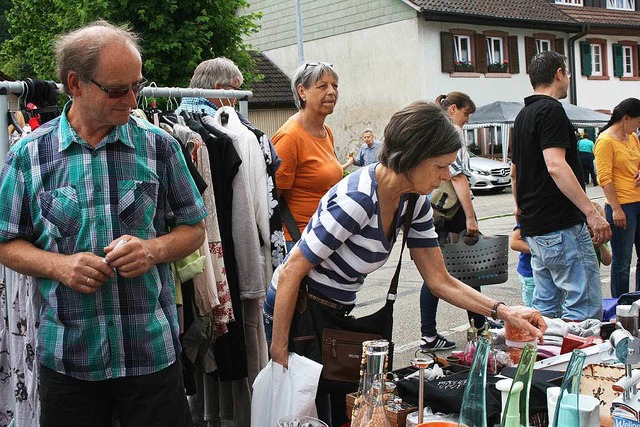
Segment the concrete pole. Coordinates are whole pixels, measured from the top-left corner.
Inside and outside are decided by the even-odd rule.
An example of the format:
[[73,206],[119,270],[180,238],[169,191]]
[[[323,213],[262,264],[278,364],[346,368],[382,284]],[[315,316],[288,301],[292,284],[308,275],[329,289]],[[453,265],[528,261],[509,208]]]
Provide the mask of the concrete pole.
[[298,58],[298,64],[302,64],[304,61],[303,37],[302,14],[300,0],[294,0],[295,5],[296,19],[297,38]]

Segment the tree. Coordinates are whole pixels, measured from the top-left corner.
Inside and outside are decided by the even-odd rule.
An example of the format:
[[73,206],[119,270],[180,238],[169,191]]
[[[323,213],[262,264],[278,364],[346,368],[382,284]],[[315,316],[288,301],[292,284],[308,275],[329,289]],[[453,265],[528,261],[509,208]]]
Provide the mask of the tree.
[[260,13],[241,15],[237,12],[248,5],[246,0],[156,0],[152,2],[145,0],[13,0],[13,6],[5,15],[9,24],[11,39],[3,42],[0,54],[5,72],[18,78],[33,77],[44,79],[56,80],[53,46],[57,34],[72,30],[97,19],[104,19],[119,25],[128,25],[142,37],[143,63],[143,73],[149,81],[154,81],[160,86],[186,86],[197,64],[203,60],[219,56],[225,56],[235,61],[242,71],[249,86],[253,79],[253,62],[243,41],[243,37],[259,30],[254,21],[260,18]]

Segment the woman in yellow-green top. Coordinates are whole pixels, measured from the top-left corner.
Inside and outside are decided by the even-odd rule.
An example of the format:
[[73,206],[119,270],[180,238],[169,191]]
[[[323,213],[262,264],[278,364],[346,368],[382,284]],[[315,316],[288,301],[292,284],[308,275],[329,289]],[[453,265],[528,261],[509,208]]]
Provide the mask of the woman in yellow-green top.
[[[629,291],[629,273],[633,247],[640,248],[640,142],[636,133],[640,123],[640,99],[628,98],[621,102],[614,108],[611,118],[598,137],[594,151],[599,183],[603,189],[606,199],[605,209],[606,217],[612,229],[611,249],[612,253],[611,278],[611,293],[614,299]],[[635,291],[639,291],[639,275],[636,271]]]

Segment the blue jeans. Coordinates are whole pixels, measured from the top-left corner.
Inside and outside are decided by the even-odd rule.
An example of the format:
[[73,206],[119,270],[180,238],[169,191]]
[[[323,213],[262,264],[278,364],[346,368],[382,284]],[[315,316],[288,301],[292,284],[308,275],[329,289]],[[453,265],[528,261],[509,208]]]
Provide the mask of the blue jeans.
[[535,285],[533,297],[533,308],[538,309],[543,315],[554,318],[560,317],[567,320],[584,320],[589,318],[602,319],[602,297],[599,267],[594,248],[586,224],[582,223],[571,227],[538,236],[528,236],[524,238],[530,248],[532,257],[531,261]]
[[[605,206],[605,216],[610,225],[612,230],[611,249],[612,254],[611,275],[611,294],[613,298],[617,298],[621,295],[630,291],[629,287],[630,273],[630,266],[632,258],[632,252],[635,244],[637,253],[640,242],[640,202],[636,202],[621,205],[626,217],[627,224],[626,229],[621,228],[614,225],[612,213],[612,209],[607,203]],[[636,270],[635,285],[635,291],[640,291],[638,270]]]

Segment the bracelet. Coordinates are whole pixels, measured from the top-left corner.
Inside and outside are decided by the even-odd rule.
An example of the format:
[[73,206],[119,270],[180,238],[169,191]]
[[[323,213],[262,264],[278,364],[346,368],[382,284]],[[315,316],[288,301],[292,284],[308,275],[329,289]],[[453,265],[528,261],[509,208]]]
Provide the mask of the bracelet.
[[498,320],[497,314],[498,316],[497,310],[500,305],[506,305],[505,303],[501,301],[497,301],[493,306],[491,310],[491,315],[492,319],[497,320]]

